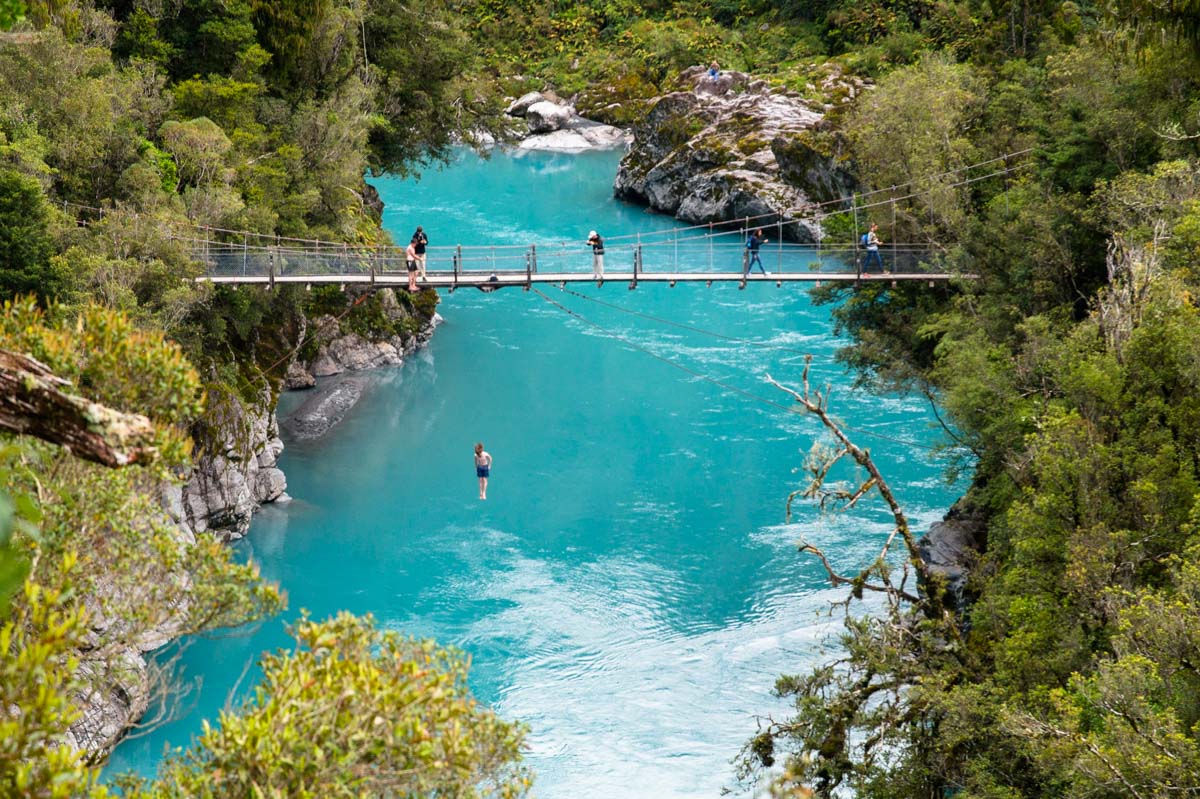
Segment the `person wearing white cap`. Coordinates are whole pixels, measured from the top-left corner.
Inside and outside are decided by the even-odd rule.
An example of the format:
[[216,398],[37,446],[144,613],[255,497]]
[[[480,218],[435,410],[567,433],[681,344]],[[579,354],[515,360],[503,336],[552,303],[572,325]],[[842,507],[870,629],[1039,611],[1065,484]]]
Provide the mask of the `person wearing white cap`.
[[595,230],[590,231],[587,243],[592,246],[593,252],[593,275],[598,280],[602,280],[604,272],[604,245],[602,239]]

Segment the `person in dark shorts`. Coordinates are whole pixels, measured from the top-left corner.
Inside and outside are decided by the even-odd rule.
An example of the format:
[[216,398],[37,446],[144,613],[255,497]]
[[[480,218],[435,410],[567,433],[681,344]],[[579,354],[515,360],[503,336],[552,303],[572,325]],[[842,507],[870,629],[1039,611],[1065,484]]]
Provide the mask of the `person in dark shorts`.
[[414,243],[410,242],[405,251],[405,256],[408,278],[408,292],[413,293],[417,292],[418,257],[416,252]]
[[492,456],[484,450],[483,442],[479,442],[474,446],[476,473],[479,483],[479,499],[486,500],[486,496],[488,480],[490,476],[490,469],[492,462]]

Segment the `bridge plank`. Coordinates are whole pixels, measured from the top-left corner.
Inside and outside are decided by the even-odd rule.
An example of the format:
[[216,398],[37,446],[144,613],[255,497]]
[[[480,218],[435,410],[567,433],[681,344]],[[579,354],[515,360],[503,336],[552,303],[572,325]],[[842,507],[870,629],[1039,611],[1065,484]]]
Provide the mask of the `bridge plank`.
[[[464,287],[502,287],[523,286],[528,282],[535,284],[572,284],[597,283],[590,273],[535,273],[529,278],[524,272],[498,272],[493,280],[491,273],[458,273],[429,271],[426,279],[418,282],[418,286],[435,288]],[[776,282],[784,283],[910,281],[946,282],[957,279],[977,279],[976,275],[956,275],[948,273],[871,273],[859,275],[853,272],[815,272],[754,274],[745,279],[747,283]],[[407,286],[407,274],[389,272],[374,275],[361,274],[275,275],[273,283],[358,285]],[[640,272],[635,276],[638,283],[706,282],[721,283],[741,283],[744,278],[740,272]],[[196,281],[238,285],[242,284],[261,285],[273,282],[268,275],[200,276]],[[634,281],[634,273],[610,271],[604,275],[604,283],[629,283]]]

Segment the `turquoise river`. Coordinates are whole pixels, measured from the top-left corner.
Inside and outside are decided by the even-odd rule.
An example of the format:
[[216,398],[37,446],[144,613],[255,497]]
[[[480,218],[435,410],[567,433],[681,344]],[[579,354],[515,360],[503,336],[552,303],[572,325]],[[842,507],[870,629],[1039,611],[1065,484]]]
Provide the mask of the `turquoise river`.
[[[784,524],[784,498],[801,483],[804,459],[820,430],[815,420],[786,411],[787,397],[764,382],[764,373],[798,382],[805,352],[814,355],[814,382],[832,387],[831,408],[878,461],[919,530],[939,519],[964,486],[947,485],[929,447],[939,439],[930,410],[920,398],[861,394],[837,364],[828,308],[811,305],[802,284],[640,286],[635,292],[612,282],[573,294],[546,288],[573,316],[530,291],[444,293],[440,310],[445,319],[429,347],[398,368],[376,370],[360,404],[321,441],[289,443],[281,461],[294,502],[262,510],[239,549],[288,592],[289,610],[248,632],[190,642],[178,660],[179,678],[199,681],[174,720],[119,746],[107,770],[152,773],[166,746],[185,746],[228,700],[245,694],[258,653],[287,644],[283,626],[303,608],[322,618],[342,609],[373,613],[382,625],[464,648],[472,657],[471,686],[502,715],[529,725],[527,761],[536,770],[539,797],[716,797],[734,781],[731,761],[754,730],[756,716],[787,711],[770,693],[776,675],[801,671],[825,659],[840,625],[828,607],[843,594],[829,588],[818,563],[796,551],[802,536],[822,546],[840,569],[867,564],[890,529],[878,501],[832,519],[803,504],[791,524]],[[534,239],[578,243],[580,268],[587,268],[586,234],[662,230],[678,223],[611,199],[618,153],[533,154],[480,159],[469,154],[416,180],[378,180],[388,230],[402,242],[422,223],[433,245],[515,244]],[[478,501],[471,446],[481,439],[496,459],[487,502]],[[287,394],[280,405],[281,419],[305,397]]]

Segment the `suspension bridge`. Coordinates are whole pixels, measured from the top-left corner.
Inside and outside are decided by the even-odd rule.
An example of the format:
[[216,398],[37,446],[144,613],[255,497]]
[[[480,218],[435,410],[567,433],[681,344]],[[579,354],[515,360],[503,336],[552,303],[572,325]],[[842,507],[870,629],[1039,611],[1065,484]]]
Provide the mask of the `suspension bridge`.
[[[885,280],[942,282],[961,277],[929,265],[930,248],[917,245],[884,244],[873,271],[863,271],[864,249],[850,245],[797,244],[774,240],[763,246],[759,253],[762,266],[747,274],[748,253],[739,232],[716,232],[699,236],[656,237],[648,241],[606,243],[602,278],[594,275],[591,249],[584,242],[474,247],[429,247],[426,253],[426,274],[417,280],[417,286],[453,290],[466,286],[485,290],[517,286],[528,288],[536,284],[623,283],[634,289],[639,283],[734,282],[816,283]],[[258,245],[199,240],[190,242],[194,257],[205,265],[204,281],[225,284],[318,284],[407,286],[408,278],[404,249],[396,247],[363,248],[319,242]]]
[[[432,246],[427,249],[425,267],[416,285],[453,291],[464,286],[488,291],[506,287],[532,288],[536,284],[623,283],[632,289],[643,283],[758,283],[844,284],[926,282],[931,286],[976,275],[951,272],[942,265],[941,251],[931,244],[896,242],[897,232],[915,227],[907,201],[933,192],[961,189],[980,181],[1003,178],[1031,164],[1017,160],[1032,150],[1022,150],[908,183],[817,203],[805,218],[790,218],[772,212],[723,222],[606,237],[603,276],[594,275],[591,248],[584,240],[474,246]],[[274,286],[278,284],[408,286],[409,279],[404,248],[390,245],[368,246],[226,229],[192,223],[169,235],[187,248],[204,269],[198,280],[217,284]],[[878,259],[869,260],[860,237],[869,220],[884,223]],[[768,241],[759,250],[760,269],[747,272],[750,255],[745,244],[749,233],[762,228]],[[839,240],[825,240],[826,224],[839,216]],[[104,209],[85,208],[103,219]],[[985,174],[973,173],[982,167],[991,169]]]

